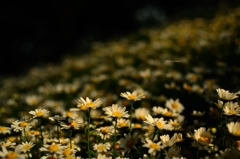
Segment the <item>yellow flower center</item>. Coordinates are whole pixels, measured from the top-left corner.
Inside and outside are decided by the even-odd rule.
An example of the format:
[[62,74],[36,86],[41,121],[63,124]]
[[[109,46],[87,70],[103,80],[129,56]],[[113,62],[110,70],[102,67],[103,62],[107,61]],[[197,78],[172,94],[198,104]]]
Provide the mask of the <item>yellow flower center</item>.
[[162,128],[163,126],[162,122],[157,122],[157,126],[158,128]]
[[134,123],[134,128],[142,128],[141,124],[136,123],[135,125]]
[[73,113],[71,112],[66,112],[66,116],[68,117],[72,117],[73,115]]
[[18,154],[14,152],[10,152],[6,155],[6,159],[16,159],[18,155]]
[[19,126],[21,127],[25,127],[29,124],[27,122],[23,121],[24,122],[20,122]]
[[235,132],[236,137],[237,136],[240,136],[240,129],[237,129]]
[[88,108],[86,106],[82,104],[81,106],[79,103],[78,108],[81,110],[86,110]]
[[172,112],[168,111],[165,113],[165,116],[171,116],[172,114]]
[[63,152],[64,153],[62,154],[66,156],[71,154],[73,152],[69,149],[65,149]]
[[126,122],[119,122],[118,126],[119,125],[121,127],[125,127],[127,125]]
[[229,113],[233,115],[237,114],[235,113],[237,112],[233,110],[232,109]]
[[73,127],[77,125],[78,124],[74,121],[70,123],[70,126]]
[[15,141],[15,137],[9,137],[8,139],[10,142],[14,142]]
[[70,155],[65,158],[66,159],[75,159],[75,157]]
[[145,120],[146,120],[145,116],[143,115],[139,115],[139,118],[144,121]]
[[106,134],[110,131],[108,131],[108,127],[105,127],[101,129],[102,134]]
[[36,116],[40,117],[41,115],[42,117],[44,113],[40,111],[38,112],[36,112]]
[[130,95],[127,97],[131,100],[135,100],[136,98],[136,96],[134,95]]
[[210,142],[210,138],[205,136],[201,136],[199,139],[200,142],[205,144],[209,144]]
[[48,151],[55,152],[59,150],[59,146],[55,144],[51,144],[53,145],[50,145],[48,149],[50,150]]
[[0,126],[0,133],[2,131],[6,131],[7,130],[6,127]]
[[96,105],[92,102],[90,102],[85,105],[88,107],[94,107]]
[[22,147],[26,150],[26,151],[31,149],[31,145],[27,144]]
[[122,113],[120,112],[114,112],[111,114],[115,117],[121,117],[122,115]]
[[159,145],[155,143],[151,143],[150,146],[150,148],[157,149],[159,149]]
[[176,109],[177,109],[179,105],[178,104],[174,102],[172,105],[173,108]]
[[171,123],[171,125],[176,127],[180,125],[179,123],[175,121],[176,122]]
[[103,145],[99,145],[97,148],[97,149],[102,151],[105,150],[105,146]]

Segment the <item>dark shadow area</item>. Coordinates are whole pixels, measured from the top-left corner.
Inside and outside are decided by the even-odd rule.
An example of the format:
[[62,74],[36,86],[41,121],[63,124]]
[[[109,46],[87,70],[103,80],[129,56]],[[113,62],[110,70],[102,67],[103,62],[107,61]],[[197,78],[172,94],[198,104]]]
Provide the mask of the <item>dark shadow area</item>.
[[1,17],[1,22],[2,26],[1,33],[3,41],[2,46],[0,62],[0,75],[15,75],[20,74],[32,66],[39,64],[43,64],[47,62],[59,62],[64,55],[73,53],[77,48],[79,54],[87,52],[90,46],[93,41],[105,41],[111,38],[117,37],[121,37],[137,30],[142,27],[150,27],[163,24],[162,22],[187,16],[191,17],[196,16],[209,16],[221,7],[234,7],[240,3],[236,0],[228,1],[198,0],[170,1],[157,1],[152,0],[148,1],[89,1],[85,0],[77,1],[34,1],[6,1],[2,1]]

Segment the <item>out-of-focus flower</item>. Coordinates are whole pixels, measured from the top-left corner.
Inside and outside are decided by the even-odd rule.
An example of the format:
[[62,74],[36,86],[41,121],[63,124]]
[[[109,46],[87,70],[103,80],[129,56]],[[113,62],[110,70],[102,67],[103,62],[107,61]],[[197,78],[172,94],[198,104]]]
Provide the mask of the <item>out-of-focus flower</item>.
[[2,146],[2,151],[0,151],[0,157],[3,159],[25,159],[25,155],[20,153],[22,152],[21,151],[22,147],[19,145],[15,147],[14,151],[9,151],[5,148],[7,147]]
[[48,110],[44,109],[35,109],[35,111],[30,111],[29,114],[33,115],[33,118],[37,118],[44,117],[48,116],[49,112]]
[[125,98],[129,100],[136,101],[138,101],[146,97],[145,96],[145,95],[141,93],[139,93],[136,91],[135,91],[132,93],[131,93],[127,91],[128,92],[121,93],[121,95],[120,96]]
[[32,147],[34,147],[35,144],[31,141],[29,142],[23,142],[20,144],[22,147],[22,152],[26,153],[28,151],[29,152],[30,151]]
[[209,130],[205,130],[207,129],[204,127],[200,127],[199,129],[195,130],[194,129],[194,134],[193,138],[196,142],[193,143],[193,146],[198,147],[200,149],[207,149],[207,146],[213,141],[213,137]]
[[168,100],[167,99],[165,106],[171,110],[172,111],[177,113],[181,113],[184,109],[184,107],[179,101],[179,99],[173,100],[172,98]]
[[162,130],[160,129],[171,130],[173,129],[172,125],[167,123],[168,122],[163,120],[165,119],[163,117],[159,118],[153,118],[149,113],[146,117],[145,115],[146,121],[144,121],[144,122],[153,126],[155,126],[159,129]]
[[106,127],[101,127],[96,129],[97,132],[97,136],[98,134],[103,140],[107,140],[106,139],[111,137],[113,135],[114,131],[114,127],[112,126],[104,126]]
[[144,121],[145,120],[145,116],[149,114],[150,113],[149,109],[148,109],[144,107],[140,108],[135,109],[134,117],[138,119],[140,119]]
[[229,116],[234,115],[240,116],[240,108],[237,102],[234,102],[234,104],[231,100],[230,102],[226,102],[224,105],[223,111],[224,113],[225,114]]
[[106,112],[104,113],[110,117],[119,118],[127,118],[131,115],[128,114],[128,111],[124,111],[126,110],[126,107],[118,106],[118,104],[112,104],[112,106],[106,107],[102,109]]
[[136,143],[137,143],[138,138],[137,133],[133,133],[133,135],[129,134],[124,134],[125,138],[121,138],[120,141],[120,148],[123,148],[124,150],[124,152],[128,152],[133,148],[134,148]]
[[0,126],[0,134],[11,134],[11,128],[3,126]]
[[79,129],[84,123],[82,119],[82,118],[73,119],[71,118],[67,118],[69,119],[65,122],[61,122],[60,121],[61,129],[68,129],[72,128],[75,129]]
[[62,144],[57,144],[53,142],[54,143],[48,144],[42,145],[44,146],[40,148],[40,151],[47,152],[49,152],[51,154],[62,154],[64,149],[68,147],[64,146],[60,145]]
[[94,144],[93,147],[94,150],[99,153],[102,152],[108,152],[106,151],[110,150],[110,146],[112,146],[108,143],[101,143],[97,144]]
[[23,130],[27,131],[31,129],[32,128],[32,124],[28,121],[27,120],[23,120],[21,121],[17,120],[15,121],[11,124],[11,128],[16,132],[23,131]]
[[157,152],[161,150],[161,148],[162,148],[160,144],[161,144],[161,141],[157,142],[156,143],[151,140],[147,138],[146,141],[147,142],[143,144],[143,147],[145,147],[149,148],[148,153],[154,156],[154,154],[155,156]]
[[231,122],[227,124],[227,126],[229,133],[235,136],[240,136],[240,122]]
[[167,150],[168,151],[164,150],[165,158],[166,159],[172,159],[174,157],[180,157],[180,154],[181,148],[178,146],[175,145],[171,147]]
[[220,98],[224,100],[232,100],[238,98],[238,94],[240,93],[231,93],[227,90],[226,90],[220,88],[216,89],[216,90],[219,97]]
[[71,108],[70,111],[75,111],[84,110],[82,111],[89,109],[89,108],[94,109],[96,109],[101,106],[102,102],[99,98],[94,101],[88,97],[87,96],[85,101],[81,96],[78,101],[77,106],[79,108]]

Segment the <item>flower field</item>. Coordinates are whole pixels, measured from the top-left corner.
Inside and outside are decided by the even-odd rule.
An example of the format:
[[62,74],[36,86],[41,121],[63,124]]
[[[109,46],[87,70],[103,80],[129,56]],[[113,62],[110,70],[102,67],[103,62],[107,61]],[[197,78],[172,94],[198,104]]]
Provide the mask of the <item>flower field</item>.
[[239,104],[240,86],[240,69],[239,65],[240,51],[240,7],[224,12],[220,12],[210,19],[197,18],[193,19],[184,19],[156,28],[142,29],[126,37],[102,43],[100,42],[93,43],[90,52],[83,55],[66,57],[60,64],[52,64],[31,68],[26,74],[15,77],[0,78],[0,157],[4,159],[72,159],[89,158],[106,159],[110,158],[117,159],[201,159],[209,159],[240,158],[240,108]]

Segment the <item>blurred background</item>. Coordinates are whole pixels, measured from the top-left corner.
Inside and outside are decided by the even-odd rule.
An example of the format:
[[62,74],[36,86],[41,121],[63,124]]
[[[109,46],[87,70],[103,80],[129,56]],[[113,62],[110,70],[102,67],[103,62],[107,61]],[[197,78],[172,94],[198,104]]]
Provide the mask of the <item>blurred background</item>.
[[199,16],[208,18],[212,16],[216,10],[236,7],[240,4],[239,0],[187,0],[175,1],[171,0],[165,1],[157,0],[139,1],[131,0],[132,1],[117,0],[113,1],[107,0],[98,1],[84,0],[74,1],[52,0],[44,2],[40,1],[13,1],[3,0],[1,7],[1,26],[2,48],[0,58],[0,76],[14,75],[18,75],[24,72],[33,66],[59,62],[65,55],[74,54],[85,54],[90,48],[91,43],[95,41],[106,41],[110,39],[121,37],[134,32],[143,27],[148,27],[159,26],[172,21],[185,17],[193,18]]

